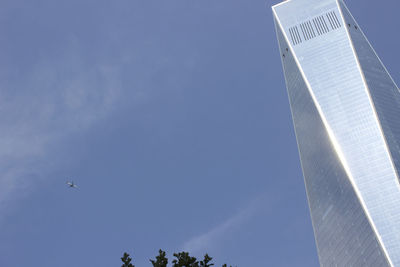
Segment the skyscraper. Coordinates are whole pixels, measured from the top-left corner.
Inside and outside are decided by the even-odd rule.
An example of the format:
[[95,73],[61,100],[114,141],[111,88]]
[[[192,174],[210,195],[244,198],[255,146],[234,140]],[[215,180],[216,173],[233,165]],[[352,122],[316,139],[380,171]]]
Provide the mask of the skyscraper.
[[400,92],[343,1],[339,0],[289,0],[273,6],[273,12],[284,72],[308,199],[320,264],[324,266],[400,266]]

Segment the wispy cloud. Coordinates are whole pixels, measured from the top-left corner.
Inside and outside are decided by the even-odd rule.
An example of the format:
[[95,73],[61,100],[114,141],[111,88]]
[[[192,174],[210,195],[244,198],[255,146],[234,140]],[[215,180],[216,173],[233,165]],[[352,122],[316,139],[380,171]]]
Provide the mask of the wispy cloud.
[[184,243],[183,250],[188,251],[194,254],[203,253],[207,251],[211,248],[219,245],[225,240],[226,236],[230,234],[238,229],[249,220],[250,220],[258,213],[263,210],[269,209],[269,206],[271,206],[272,202],[266,200],[268,195],[264,194],[253,199],[246,205],[239,209],[238,212],[233,215],[211,229],[199,235],[192,238]]
[[42,60],[29,70],[17,72],[17,78],[11,76],[0,81],[0,130],[0,211],[2,211],[17,190],[19,195],[27,190],[32,183],[32,172],[41,177],[47,168],[39,168],[45,161],[51,158],[52,147],[59,142],[65,142],[70,135],[79,132],[84,131],[100,120],[106,118],[114,108],[121,90],[119,72],[119,67],[115,65],[100,64],[88,66],[81,61],[79,52],[73,46],[69,51],[60,57],[52,60]]

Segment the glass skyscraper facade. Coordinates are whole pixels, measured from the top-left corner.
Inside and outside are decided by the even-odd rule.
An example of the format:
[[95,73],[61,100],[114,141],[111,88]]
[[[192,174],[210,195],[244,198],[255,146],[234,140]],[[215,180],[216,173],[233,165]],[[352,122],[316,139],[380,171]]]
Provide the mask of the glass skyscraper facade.
[[321,266],[400,266],[400,91],[390,76],[346,6],[342,0],[288,0],[276,5],[272,8],[292,114],[319,258]]

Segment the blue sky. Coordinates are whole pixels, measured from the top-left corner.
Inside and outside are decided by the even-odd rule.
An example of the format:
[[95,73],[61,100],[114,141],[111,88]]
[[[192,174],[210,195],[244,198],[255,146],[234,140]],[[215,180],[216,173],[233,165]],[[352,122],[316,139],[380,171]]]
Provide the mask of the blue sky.
[[[150,266],[148,259],[156,255],[159,248],[166,250],[169,256],[176,251],[187,250],[199,257],[208,252],[219,265],[225,262],[240,266],[318,266],[318,262],[297,150],[270,7],[279,1],[219,0],[121,0],[117,1],[87,0],[53,1],[2,0],[0,6],[0,266],[17,267],[27,265],[40,267],[119,266],[123,251],[131,253],[137,266]],[[399,45],[397,11],[400,5],[394,0],[388,0],[382,5],[372,1],[348,0],[348,6],[395,80],[399,81]],[[74,180],[79,186],[79,190],[71,190],[65,186],[65,180]]]

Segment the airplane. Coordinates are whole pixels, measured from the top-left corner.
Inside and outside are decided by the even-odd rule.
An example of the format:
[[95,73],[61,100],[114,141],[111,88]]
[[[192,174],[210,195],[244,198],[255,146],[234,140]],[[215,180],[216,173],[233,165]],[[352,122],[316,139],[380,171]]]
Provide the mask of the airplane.
[[66,184],[71,188],[78,188],[76,184],[75,185],[73,181],[71,182],[67,181]]

